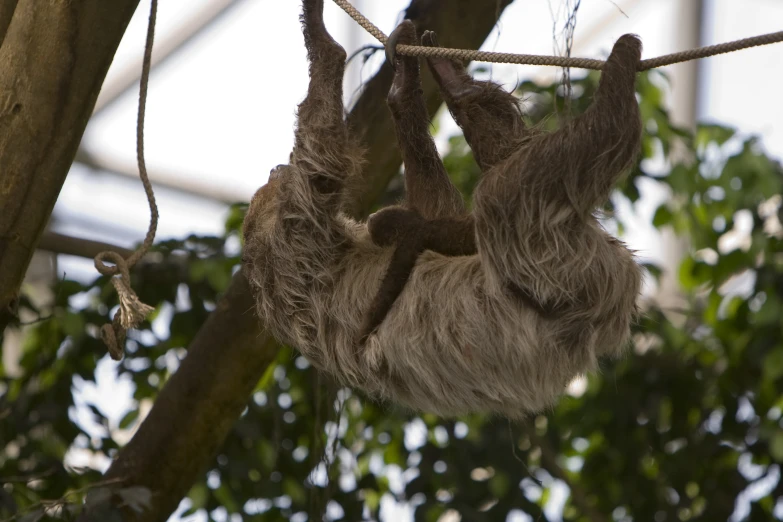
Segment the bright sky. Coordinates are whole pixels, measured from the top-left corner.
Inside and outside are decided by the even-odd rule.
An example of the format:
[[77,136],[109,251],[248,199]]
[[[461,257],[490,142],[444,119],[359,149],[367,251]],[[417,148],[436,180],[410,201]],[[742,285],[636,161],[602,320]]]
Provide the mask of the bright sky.
[[[271,167],[287,160],[292,143],[295,108],[307,88],[307,68],[298,19],[299,1],[246,0],[152,74],[147,111],[146,144],[148,166],[154,181],[155,171],[246,201],[264,181]],[[779,96],[783,79],[783,44],[744,51],[701,61],[702,76],[698,107],[699,119],[731,124],[748,133],[761,135],[768,152],[783,159],[783,97]],[[54,210],[54,229],[76,236],[99,239],[126,246],[142,239],[149,217],[140,182],[132,178],[105,175],[74,166]],[[621,34],[632,32],[641,35],[646,58],[685,49],[679,24],[683,6],[695,0],[583,0],[575,34],[574,56],[602,57]],[[551,5],[556,10],[560,0],[517,0],[508,8],[483,49],[532,54],[553,54]],[[705,0],[704,45],[712,44],[781,30],[783,2],[772,0]],[[91,153],[135,168],[135,124],[138,92],[134,88],[90,123],[82,145]],[[226,209],[225,204],[179,194],[170,190],[157,190],[160,215],[159,238],[221,233]],[[98,386],[84,384],[78,396],[96,404],[116,422],[127,411],[129,384],[114,380],[114,363],[107,360],[99,365]],[[150,1],[143,0],[121,45],[106,82],[112,82],[119,71],[142,55]],[[350,54],[364,44],[377,43],[336,6],[327,0],[326,19],[329,30]],[[157,33],[159,42],[211,0],[167,0],[160,5]],[[410,0],[354,1],[355,5],[387,34],[393,29]],[[530,78],[550,80],[560,76],[559,69],[508,65],[491,65],[491,76],[510,88],[519,80]],[[372,75],[383,59],[381,53],[363,66],[355,59],[346,75],[346,100],[349,104],[357,87]],[[651,258],[661,258],[660,241],[649,225],[640,224],[631,244]],[[60,256],[59,275],[65,270],[70,278],[89,279],[95,276],[91,261]],[[653,192],[637,209],[643,217],[650,215],[661,195]],[[442,117],[439,143],[457,131],[446,115]],[[550,509],[556,515],[562,507],[565,492],[554,493]],[[675,66],[673,92],[679,88]],[[519,513],[509,520],[526,520]]]

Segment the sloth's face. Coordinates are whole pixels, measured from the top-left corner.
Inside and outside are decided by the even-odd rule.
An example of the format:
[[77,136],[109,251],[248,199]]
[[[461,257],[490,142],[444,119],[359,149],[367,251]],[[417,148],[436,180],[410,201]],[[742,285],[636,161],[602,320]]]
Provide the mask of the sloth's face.
[[268,182],[257,191],[251,200],[247,215],[244,222],[243,233],[246,244],[266,243],[276,224],[278,204],[277,193],[286,172],[291,168],[287,165],[279,165],[270,171]]

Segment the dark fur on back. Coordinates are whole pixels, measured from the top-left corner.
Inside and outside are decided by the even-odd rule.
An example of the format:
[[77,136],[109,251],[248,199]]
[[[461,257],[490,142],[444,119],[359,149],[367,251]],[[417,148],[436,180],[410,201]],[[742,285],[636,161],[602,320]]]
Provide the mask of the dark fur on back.
[[[524,126],[516,99],[493,83],[473,81],[460,65],[441,58],[429,62],[456,122],[461,126],[484,174],[474,193],[473,213],[468,215],[458,191],[450,184],[431,139],[418,81],[418,62],[403,57],[388,99],[406,168],[406,206],[379,212],[368,224],[352,220],[342,212],[346,183],[361,176],[361,155],[343,120],[342,87],[345,53],[326,32],[321,15],[323,0],[304,0],[303,24],[310,65],[310,89],[299,109],[295,145],[289,164],[276,170],[274,178],[254,196],[245,224],[245,271],[255,292],[259,315],[277,338],[298,348],[315,366],[377,398],[445,416],[485,410],[516,418],[552,406],[573,378],[595,368],[598,356],[619,356],[626,346],[642,275],[629,249],[602,229],[592,213],[607,198],[614,183],[631,164],[639,147],[641,125],[633,87],[641,45],[635,36],[622,36],[607,61],[592,108],[555,133],[539,133]],[[389,305],[363,344],[359,342],[368,325],[379,294],[388,291]],[[414,41],[413,27],[406,22],[400,43]],[[383,289],[390,272],[397,283]],[[555,313],[548,318],[541,312],[542,305]],[[432,35],[424,34],[424,43],[435,44]],[[406,233],[415,231],[415,240],[408,241]]]

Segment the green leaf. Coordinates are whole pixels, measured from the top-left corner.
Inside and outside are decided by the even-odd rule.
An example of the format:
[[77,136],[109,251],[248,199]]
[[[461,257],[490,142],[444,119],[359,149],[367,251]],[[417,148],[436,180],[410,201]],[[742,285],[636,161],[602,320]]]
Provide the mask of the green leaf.
[[[773,325],[780,325],[783,317],[783,310],[781,310],[781,303],[780,298],[776,295],[768,292],[765,302],[754,316],[754,323],[760,325],[764,325],[768,324]],[[778,350],[779,353],[783,354],[783,350]]]
[[254,391],[269,391],[270,387],[274,380],[274,373],[277,366],[275,363],[268,365],[263,375],[259,381]]
[[509,480],[505,473],[496,472],[494,476],[490,478],[488,483],[488,487],[491,493],[496,497],[501,498],[505,496],[508,491],[509,487]]
[[230,513],[234,513],[238,511],[238,505],[235,499],[233,492],[224,481],[220,485],[213,493],[215,498],[220,504],[223,507]]
[[230,205],[229,212],[225,224],[225,231],[228,235],[233,232],[241,232],[244,219],[248,209],[249,205],[245,203],[238,203]]
[[130,426],[138,419],[140,411],[139,409],[134,409],[126,413],[122,418],[119,423],[119,429],[126,429]]
[[696,137],[696,146],[702,149],[709,143],[715,143],[719,146],[722,145],[734,136],[736,132],[735,129],[714,124],[701,124],[697,126]]
[[706,263],[696,260],[691,257],[687,257],[683,261],[680,267],[679,274],[679,280],[684,289],[689,290],[694,290],[708,283],[712,280],[712,267]]
[[213,264],[210,271],[207,272],[207,280],[214,290],[219,293],[224,292],[228,287],[232,279],[232,275],[230,271],[225,269],[225,267]]
[[764,358],[763,371],[763,378],[766,380],[776,381],[783,376],[783,349],[779,348],[770,351]]
[[664,226],[669,224],[673,218],[671,211],[667,205],[663,204],[664,205],[659,206],[654,215],[652,223],[656,228],[660,228]]
[[206,506],[208,495],[207,486],[202,482],[194,485],[190,490],[187,497],[190,499],[192,505],[191,510],[194,513],[200,509],[204,509]]
[[373,512],[379,508],[381,496],[378,492],[367,489],[362,490],[364,500],[368,507]]
[[286,478],[283,482],[282,486],[283,488],[283,492],[291,497],[294,502],[300,503],[304,503],[307,499],[307,495],[304,489],[301,484],[295,481],[290,478]]
[[774,460],[778,462],[783,462],[783,432],[779,431],[771,437],[769,443],[770,453]]

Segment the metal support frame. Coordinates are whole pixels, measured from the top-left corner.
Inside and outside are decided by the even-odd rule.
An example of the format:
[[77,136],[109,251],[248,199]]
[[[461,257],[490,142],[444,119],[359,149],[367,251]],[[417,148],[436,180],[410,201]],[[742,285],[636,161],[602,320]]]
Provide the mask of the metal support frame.
[[[154,186],[160,186],[183,194],[228,204],[248,201],[248,195],[239,190],[233,190],[222,185],[190,180],[183,182],[182,177],[176,174],[157,169],[149,169],[149,176]],[[108,155],[92,154],[81,148],[76,155],[75,162],[92,169],[111,175],[135,178],[139,176],[136,163],[111,157]]]

